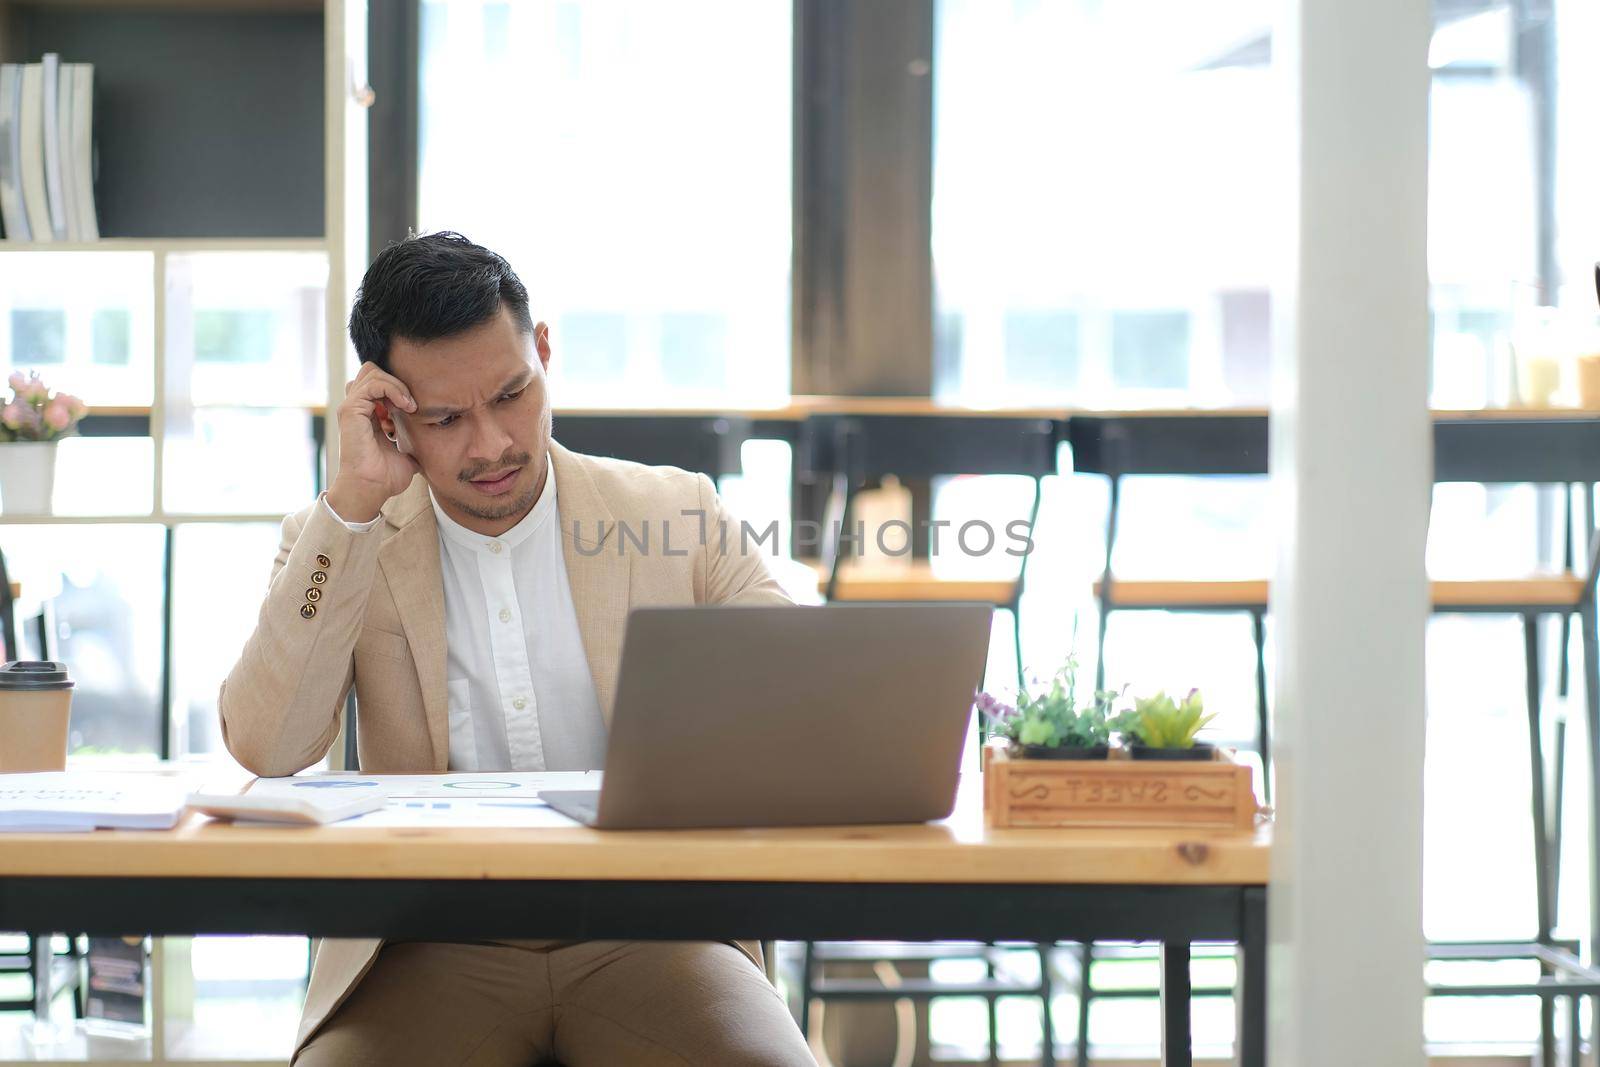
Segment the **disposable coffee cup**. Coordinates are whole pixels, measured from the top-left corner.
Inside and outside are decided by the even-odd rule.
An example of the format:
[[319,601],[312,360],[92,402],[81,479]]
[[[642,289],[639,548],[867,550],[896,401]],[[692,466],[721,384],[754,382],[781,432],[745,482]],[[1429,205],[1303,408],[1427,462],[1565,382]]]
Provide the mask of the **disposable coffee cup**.
[[0,773],[60,771],[65,769],[73,682],[64,663],[49,661],[13,661],[0,665]]

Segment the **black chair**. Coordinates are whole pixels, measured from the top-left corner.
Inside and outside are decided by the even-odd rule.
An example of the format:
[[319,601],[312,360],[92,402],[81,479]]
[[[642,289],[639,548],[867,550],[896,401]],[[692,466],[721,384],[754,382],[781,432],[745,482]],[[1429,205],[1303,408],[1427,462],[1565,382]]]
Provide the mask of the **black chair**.
[[[992,603],[1011,612],[1018,678],[1022,677],[1020,600],[1026,581],[1028,556],[1023,555],[1015,579],[952,579],[938,576],[923,562],[877,574],[852,573],[844,541],[854,516],[856,494],[889,475],[912,481],[947,475],[1020,475],[1032,478],[1035,488],[1027,521],[1030,531],[1037,518],[1043,476],[1055,473],[1059,426],[1054,420],[959,414],[895,415],[820,415],[809,416],[801,428],[797,453],[801,479],[830,486],[818,568],[820,586],[828,600],[963,600]],[[910,1000],[921,1004],[940,996],[983,997],[988,1007],[991,1064],[999,1064],[995,1007],[1000,997],[1039,997],[1043,1006],[1043,1064],[1054,1065],[1054,1036],[1049,1007],[1052,989],[1050,963],[1044,946],[1026,946],[1039,954],[1040,980],[1020,983],[997,974],[996,961],[1005,949],[985,944],[877,945],[825,942],[804,944],[801,986],[801,1026],[809,1033],[813,1005],[837,1001],[849,1002]],[[878,979],[829,976],[828,971],[859,964],[921,967],[933,960],[982,958],[987,976],[971,983],[953,984],[911,977],[889,984]]]
[[741,445],[753,436],[752,421],[746,417],[699,414],[666,414],[641,412],[606,414],[556,414],[553,424],[553,437],[572,451],[655,465],[668,465],[707,475],[714,481],[742,470]]
[[1110,496],[1102,576],[1094,588],[1099,602],[1096,653],[1096,687],[1105,686],[1104,649],[1109,616],[1117,610],[1157,610],[1200,613],[1243,612],[1251,618],[1256,652],[1257,740],[1264,768],[1268,763],[1270,738],[1264,652],[1265,582],[1228,582],[1172,580],[1123,582],[1113,576],[1112,562],[1118,530],[1123,479],[1132,476],[1157,475],[1214,476],[1265,475],[1267,471],[1267,425],[1265,416],[1229,415],[1183,416],[1073,416],[1066,425],[1074,473],[1100,474],[1108,479]]
[[[1578,965],[1575,942],[1556,942],[1552,934],[1558,881],[1565,722],[1554,723],[1556,781],[1553,792],[1546,787],[1540,620],[1554,615],[1562,621],[1561,691],[1567,691],[1566,639],[1574,615],[1582,621],[1585,683],[1591,739],[1600,715],[1600,656],[1596,650],[1596,581],[1600,574],[1600,536],[1595,527],[1594,483],[1600,480],[1600,419],[1479,417],[1440,419],[1434,423],[1434,482],[1544,484],[1564,489],[1564,558],[1561,572],[1520,578],[1430,582],[1432,610],[1440,614],[1510,614],[1523,620],[1538,929],[1535,941],[1433,945],[1435,959],[1538,959],[1545,985],[1440,986],[1430,991],[1437,995],[1540,995],[1543,1063],[1554,1064],[1554,1000],[1588,994],[1599,974]],[[1269,799],[1271,786],[1270,725],[1265,667],[1264,622],[1269,593],[1269,581],[1122,580],[1113,576],[1112,559],[1118,528],[1121,479],[1137,475],[1267,475],[1268,428],[1266,415],[1149,415],[1072,417],[1067,427],[1075,472],[1106,475],[1111,488],[1103,575],[1095,587],[1100,606],[1096,680],[1103,684],[1106,622],[1113,611],[1244,612],[1251,617],[1255,647],[1257,739]],[[1581,568],[1576,566],[1571,504],[1574,485],[1583,503],[1583,528],[1590,543]]]
[[1025,587],[1029,554],[1022,555],[1015,580],[945,578],[934,574],[926,562],[872,576],[852,574],[845,545],[858,492],[888,476],[920,481],[947,475],[1017,475],[1032,478],[1034,491],[1027,521],[1030,532],[1037,518],[1043,477],[1055,473],[1060,424],[1051,419],[959,414],[895,415],[824,415],[810,416],[801,428],[798,455],[800,478],[830,486],[823,533],[819,580],[827,600],[964,600],[990,603],[1011,612],[1018,679],[1022,677],[1020,599]]
[[[1046,953],[1036,945],[1012,946],[1037,951],[1039,959],[1038,981],[1010,979],[998,973],[1007,947],[980,943],[887,944],[842,942],[804,943],[800,987],[800,1027],[810,1041],[815,1023],[814,1008],[829,1003],[877,1003],[909,1001],[924,1007],[935,998],[956,997],[983,998],[988,1018],[990,1067],[1000,1067],[997,1008],[1000,998],[1021,997],[1039,998],[1042,1008],[1042,1066],[1054,1066],[1054,1033],[1049,1009],[1053,995],[1053,979]],[[985,972],[984,978],[962,984],[922,977],[900,977],[899,967],[924,968],[933,962],[955,959],[983,960]],[[874,969],[876,977],[857,977],[827,973],[864,965]],[[908,1019],[898,1028],[902,1035],[912,1021]]]

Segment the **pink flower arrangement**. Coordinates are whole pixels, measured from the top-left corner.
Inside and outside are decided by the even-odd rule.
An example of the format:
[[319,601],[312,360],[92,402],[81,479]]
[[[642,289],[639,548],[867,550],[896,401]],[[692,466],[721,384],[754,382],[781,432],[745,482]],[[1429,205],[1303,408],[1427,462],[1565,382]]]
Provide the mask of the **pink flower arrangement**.
[[14,396],[0,409],[0,441],[52,441],[69,434],[89,409],[79,398],[64,392],[52,393],[35,372],[14,371],[7,380]]

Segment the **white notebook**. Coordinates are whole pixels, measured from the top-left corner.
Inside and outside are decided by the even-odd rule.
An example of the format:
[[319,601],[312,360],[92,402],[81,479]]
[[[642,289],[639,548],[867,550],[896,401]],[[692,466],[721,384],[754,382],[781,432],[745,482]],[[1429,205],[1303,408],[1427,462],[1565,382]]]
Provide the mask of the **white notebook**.
[[178,781],[148,774],[122,774],[81,771],[0,774],[0,831],[48,832],[105,829],[168,829],[175,826],[185,807],[186,791]]

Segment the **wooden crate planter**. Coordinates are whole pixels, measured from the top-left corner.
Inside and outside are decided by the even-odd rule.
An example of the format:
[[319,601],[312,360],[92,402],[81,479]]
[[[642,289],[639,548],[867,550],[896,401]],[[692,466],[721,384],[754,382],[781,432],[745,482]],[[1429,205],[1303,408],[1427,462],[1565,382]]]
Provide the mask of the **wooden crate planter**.
[[1211,761],[1135,761],[1115,749],[1110,759],[1094,761],[1017,759],[997,744],[983,749],[986,824],[992,827],[1061,827],[1128,826],[1197,827],[1244,830],[1252,829],[1258,809],[1251,766],[1240,763],[1230,749],[1220,749]]

